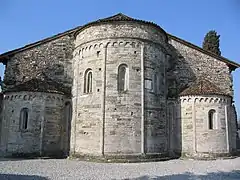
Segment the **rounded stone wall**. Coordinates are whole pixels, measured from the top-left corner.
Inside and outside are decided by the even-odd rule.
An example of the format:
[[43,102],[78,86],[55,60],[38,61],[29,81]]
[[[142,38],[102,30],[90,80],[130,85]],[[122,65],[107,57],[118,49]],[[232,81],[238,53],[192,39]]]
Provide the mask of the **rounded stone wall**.
[[79,31],[76,37],[74,55],[74,78],[72,91],[73,97],[73,116],[72,127],[71,150],[73,155],[82,154],[98,156],[104,155],[106,156],[139,155],[148,153],[155,154],[165,153],[167,150],[167,143],[165,128],[166,124],[165,113],[166,104],[165,81],[166,42],[167,38],[165,33],[154,26],[135,23],[126,21],[127,22],[102,23],[92,26],[88,26]]
[[232,104],[231,106],[232,101],[229,96],[213,95],[209,96],[205,95],[206,96],[182,96],[180,99],[180,107],[181,122],[182,120],[181,127],[182,151],[183,155],[202,158],[206,157],[210,157],[225,156],[230,154],[234,148],[235,144],[234,139],[234,123],[231,112]]
[[2,127],[1,131],[2,137],[0,144],[5,155],[10,155],[14,156],[23,155],[52,155],[56,156],[67,150],[66,128],[66,121],[64,117],[64,107],[67,100],[65,96],[61,94],[49,93],[35,92],[31,92],[23,91],[21,92],[8,92],[4,94],[3,107],[4,110],[2,116]]
[[168,139],[168,125],[166,117],[166,95],[167,97],[166,86],[166,67],[165,65],[167,60],[167,56],[163,49],[157,45],[152,43],[145,43],[144,46],[144,84],[145,88],[144,93],[144,107],[145,111],[144,116],[145,122],[144,120],[145,142],[145,153],[160,154],[164,155],[164,156],[168,154],[169,145],[168,144],[169,140]]

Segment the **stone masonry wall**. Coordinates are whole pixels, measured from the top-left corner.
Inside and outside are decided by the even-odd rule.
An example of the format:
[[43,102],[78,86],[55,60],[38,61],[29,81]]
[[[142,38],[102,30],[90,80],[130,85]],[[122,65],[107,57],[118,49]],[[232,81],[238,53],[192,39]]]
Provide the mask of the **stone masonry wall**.
[[[181,107],[177,101],[174,100],[170,101],[169,99],[167,106],[167,113],[168,111],[167,117],[169,132],[169,149],[170,153],[176,152],[174,153],[178,154],[181,153],[182,149],[182,119],[181,114],[182,116]],[[186,111],[189,111],[189,109],[186,109]],[[185,114],[188,116],[189,112],[188,114]],[[185,118],[187,118],[186,115]]]
[[231,136],[230,137],[232,140],[230,146],[230,150],[234,152],[235,150],[236,152],[237,146],[236,142],[237,144],[237,116],[235,108],[234,104],[233,106],[232,104],[229,108],[229,117],[231,118],[229,126],[230,126],[230,132]]
[[[60,152],[63,148],[61,142],[63,140],[61,136],[62,130],[63,119],[63,115],[62,111],[64,102],[64,96],[57,94],[34,92],[18,92],[16,93],[6,93],[4,96],[4,110],[2,115],[3,119],[2,123],[1,136],[0,146],[5,155],[22,153],[26,154],[35,153],[40,153],[41,149],[45,154],[61,153]],[[23,108],[28,108],[28,126],[27,130],[20,130],[20,113]],[[41,134],[41,130],[43,127],[43,134]],[[44,122],[42,125],[42,120]]]
[[0,157],[2,153],[1,142],[1,137],[3,122],[3,117],[2,119],[3,109],[3,100],[4,96],[3,93],[0,93]]
[[102,24],[88,27],[79,33],[76,37],[76,44],[78,45],[82,44],[94,39],[99,39],[99,40],[107,38],[136,38],[148,40],[158,43],[166,42],[167,36],[158,29],[156,27],[130,22],[124,21],[126,22],[122,22],[106,23]]
[[[206,99],[202,99],[200,98],[196,100],[196,105],[195,103],[196,111],[196,136],[197,152],[221,153],[227,153],[230,151],[226,148],[230,145],[229,140],[227,140],[227,136],[226,131],[231,132],[227,129],[226,120],[225,108],[226,104],[227,106],[231,105],[231,101],[229,98],[219,97],[213,97]],[[209,129],[208,124],[208,112],[213,108],[216,112],[217,125],[217,129]],[[228,126],[229,126],[231,122],[230,123],[231,118],[227,116],[228,120]],[[228,139],[232,137],[230,133]],[[228,107],[228,111],[230,110]]]
[[191,97],[185,100],[183,98],[182,102],[180,106],[181,108],[181,109],[177,120],[178,122],[180,119],[181,125],[180,131],[181,130],[179,135],[181,138],[181,147],[182,152],[192,152],[194,151],[193,147],[194,143],[194,127],[193,117],[194,115],[192,105],[193,98]]
[[168,152],[168,144],[169,140],[168,131],[168,123],[166,117],[166,92],[167,94],[166,87],[165,79],[166,69],[166,58],[165,49],[158,45],[151,43],[144,43],[144,52],[145,74],[145,139],[146,153],[164,153]]
[[[190,97],[185,96],[181,98],[181,119],[182,123],[181,127],[182,131],[182,153],[187,153],[192,155],[200,153],[216,153],[214,154],[228,153],[231,151],[232,141],[232,134],[234,130],[231,125],[232,123],[232,118],[230,114],[231,102],[231,98],[224,96],[188,96]],[[211,109],[216,110],[216,120],[214,123],[214,128],[209,130],[209,119],[208,114]],[[226,106],[228,113],[226,114],[225,110]],[[226,122],[226,117],[227,119],[227,125]]]
[[[74,83],[72,91],[73,95],[73,108],[76,107],[74,112],[75,116],[71,127],[75,126],[75,130],[72,132],[71,145],[71,151],[80,153],[95,154],[104,153],[107,155],[116,155],[137,154],[141,153],[141,93],[141,58],[146,62],[145,70],[146,68],[146,80],[152,79],[155,72],[159,72],[160,80],[159,78],[161,88],[158,95],[152,93],[153,103],[149,99],[149,94],[146,95],[146,113],[149,110],[153,111],[153,116],[145,116],[145,125],[145,147],[146,153],[158,153],[166,151],[167,147],[166,131],[163,129],[166,125],[165,114],[166,109],[165,100],[165,81],[164,74],[165,62],[164,49],[166,37],[154,28],[129,22],[123,23],[118,23],[110,24],[102,24],[84,29],[76,36],[74,56]],[[118,68],[120,64],[126,64],[129,71],[129,88],[127,92],[119,93],[117,87]],[[91,68],[93,72],[93,92],[90,94],[83,94],[83,76],[86,69]],[[103,71],[106,66],[106,78]],[[158,119],[159,115],[162,119],[159,123]],[[106,86],[104,86],[104,77],[106,81]],[[157,64],[158,68],[152,67]],[[106,90],[104,97],[103,90]],[[146,48],[145,53],[142,48]]]
[[[105,119],[105,144],[104,146],[106,154],[136,154],[141,153],[141,95],[141,65],[140,61],[141,57],[141,42],[134,40],[126,38],[121,38],[117,39],[113,39],[107,48],[106,76],[106,96],[105,103],[106,101],[105,112],[106,116]],[[118,92],[118,68],[121,64],[125,64],[127,66],[129,74],[128,89],[126,92]]]
[[[98,155],[100,152],[100,142],[101,136],[100,131],[102,114],[101,109],[102,86],[103,78],[102,74],[104,55],[104,51],[103,44],[98,42],[93,42],[91,43],[84,44],[75,49],[74,64],[74,78],[72,91],[73,97],[73,116],[71,136],[71,151],[76,153]],[[84,80],[85,72],[91,68],[92,74],[92,92],[88,94],[84,93]]]
[[226,63],[220,61],[210,56],[198,51],[179,42],[172,39],[170,39],[169,42],[175,49],[177,56],[175,60],[174,59],[175,67],[175,68],[172,73],[177,84],[179,91],[197,79],[198,77],[203,76],[213,82],[224,92],[232,96],[233,94],[233,87],[232,76]]
[[31,79],[37,78],[46,79],[52,79],[64,85],[68,86],[72,86],[72,54],[74,46],[72,37],[66,35],[57,39],[56,39],[49,42],[43,43],[38,46],[32,48],[18,53],[11,57],[6,66],[5,72],[4,81],[7,86],[13,86],[20,83],[25,82]]

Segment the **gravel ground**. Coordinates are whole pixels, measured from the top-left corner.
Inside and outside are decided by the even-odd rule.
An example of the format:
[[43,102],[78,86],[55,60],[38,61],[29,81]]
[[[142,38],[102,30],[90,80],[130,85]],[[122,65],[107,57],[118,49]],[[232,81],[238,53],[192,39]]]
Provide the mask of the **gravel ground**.
[[0,180],[76,180],[82,179],[95,180],[102,180],[106,179],[117,180],[123,179],[140,180],[154,179],[155,180],[210,180],[240,180],[240,158],[236,158],[236,159],[209,161],[179,160],[174,160],[159,162],[122,164],[118,163],[97,163],[63,159],[49,159],[45,160],[41,159],[25,160],[18,160],[0,159]]

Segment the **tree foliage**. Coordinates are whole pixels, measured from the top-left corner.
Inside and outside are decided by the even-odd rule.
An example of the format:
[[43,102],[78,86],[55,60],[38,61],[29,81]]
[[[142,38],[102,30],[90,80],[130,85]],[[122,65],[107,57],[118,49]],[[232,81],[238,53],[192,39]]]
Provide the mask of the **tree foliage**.
[[206,35],[205,35],[202,47],[203,47],[203,49],[211,52],[217,55],[221,56],[220,45],[220,35],[217,35],[217,32],[214,30],[209,31]]

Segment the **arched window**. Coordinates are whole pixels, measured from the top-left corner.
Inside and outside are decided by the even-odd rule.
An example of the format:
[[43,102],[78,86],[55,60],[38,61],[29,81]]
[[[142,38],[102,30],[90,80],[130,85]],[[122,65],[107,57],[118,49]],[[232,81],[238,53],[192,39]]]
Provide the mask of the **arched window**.
[[119,92],[123,92],[128,90],[128,78],[129,80],[128,73],[128,68],[126,64],[121,64],[118,68],[118,90]]
[[92,70],[91,69],[87,69],[85,73],[84,82],[84,93],[91,93],[92,91]]
[[20,113],[20,129],[22,130],[26,130],[28,127],[28,116],[29,118],[28,112],[28,108],[23,108]]
[[210,110],[208,114],[208,117],[209,129],[214,129],[215,128],[216,118],[216,111],[214,110]]

